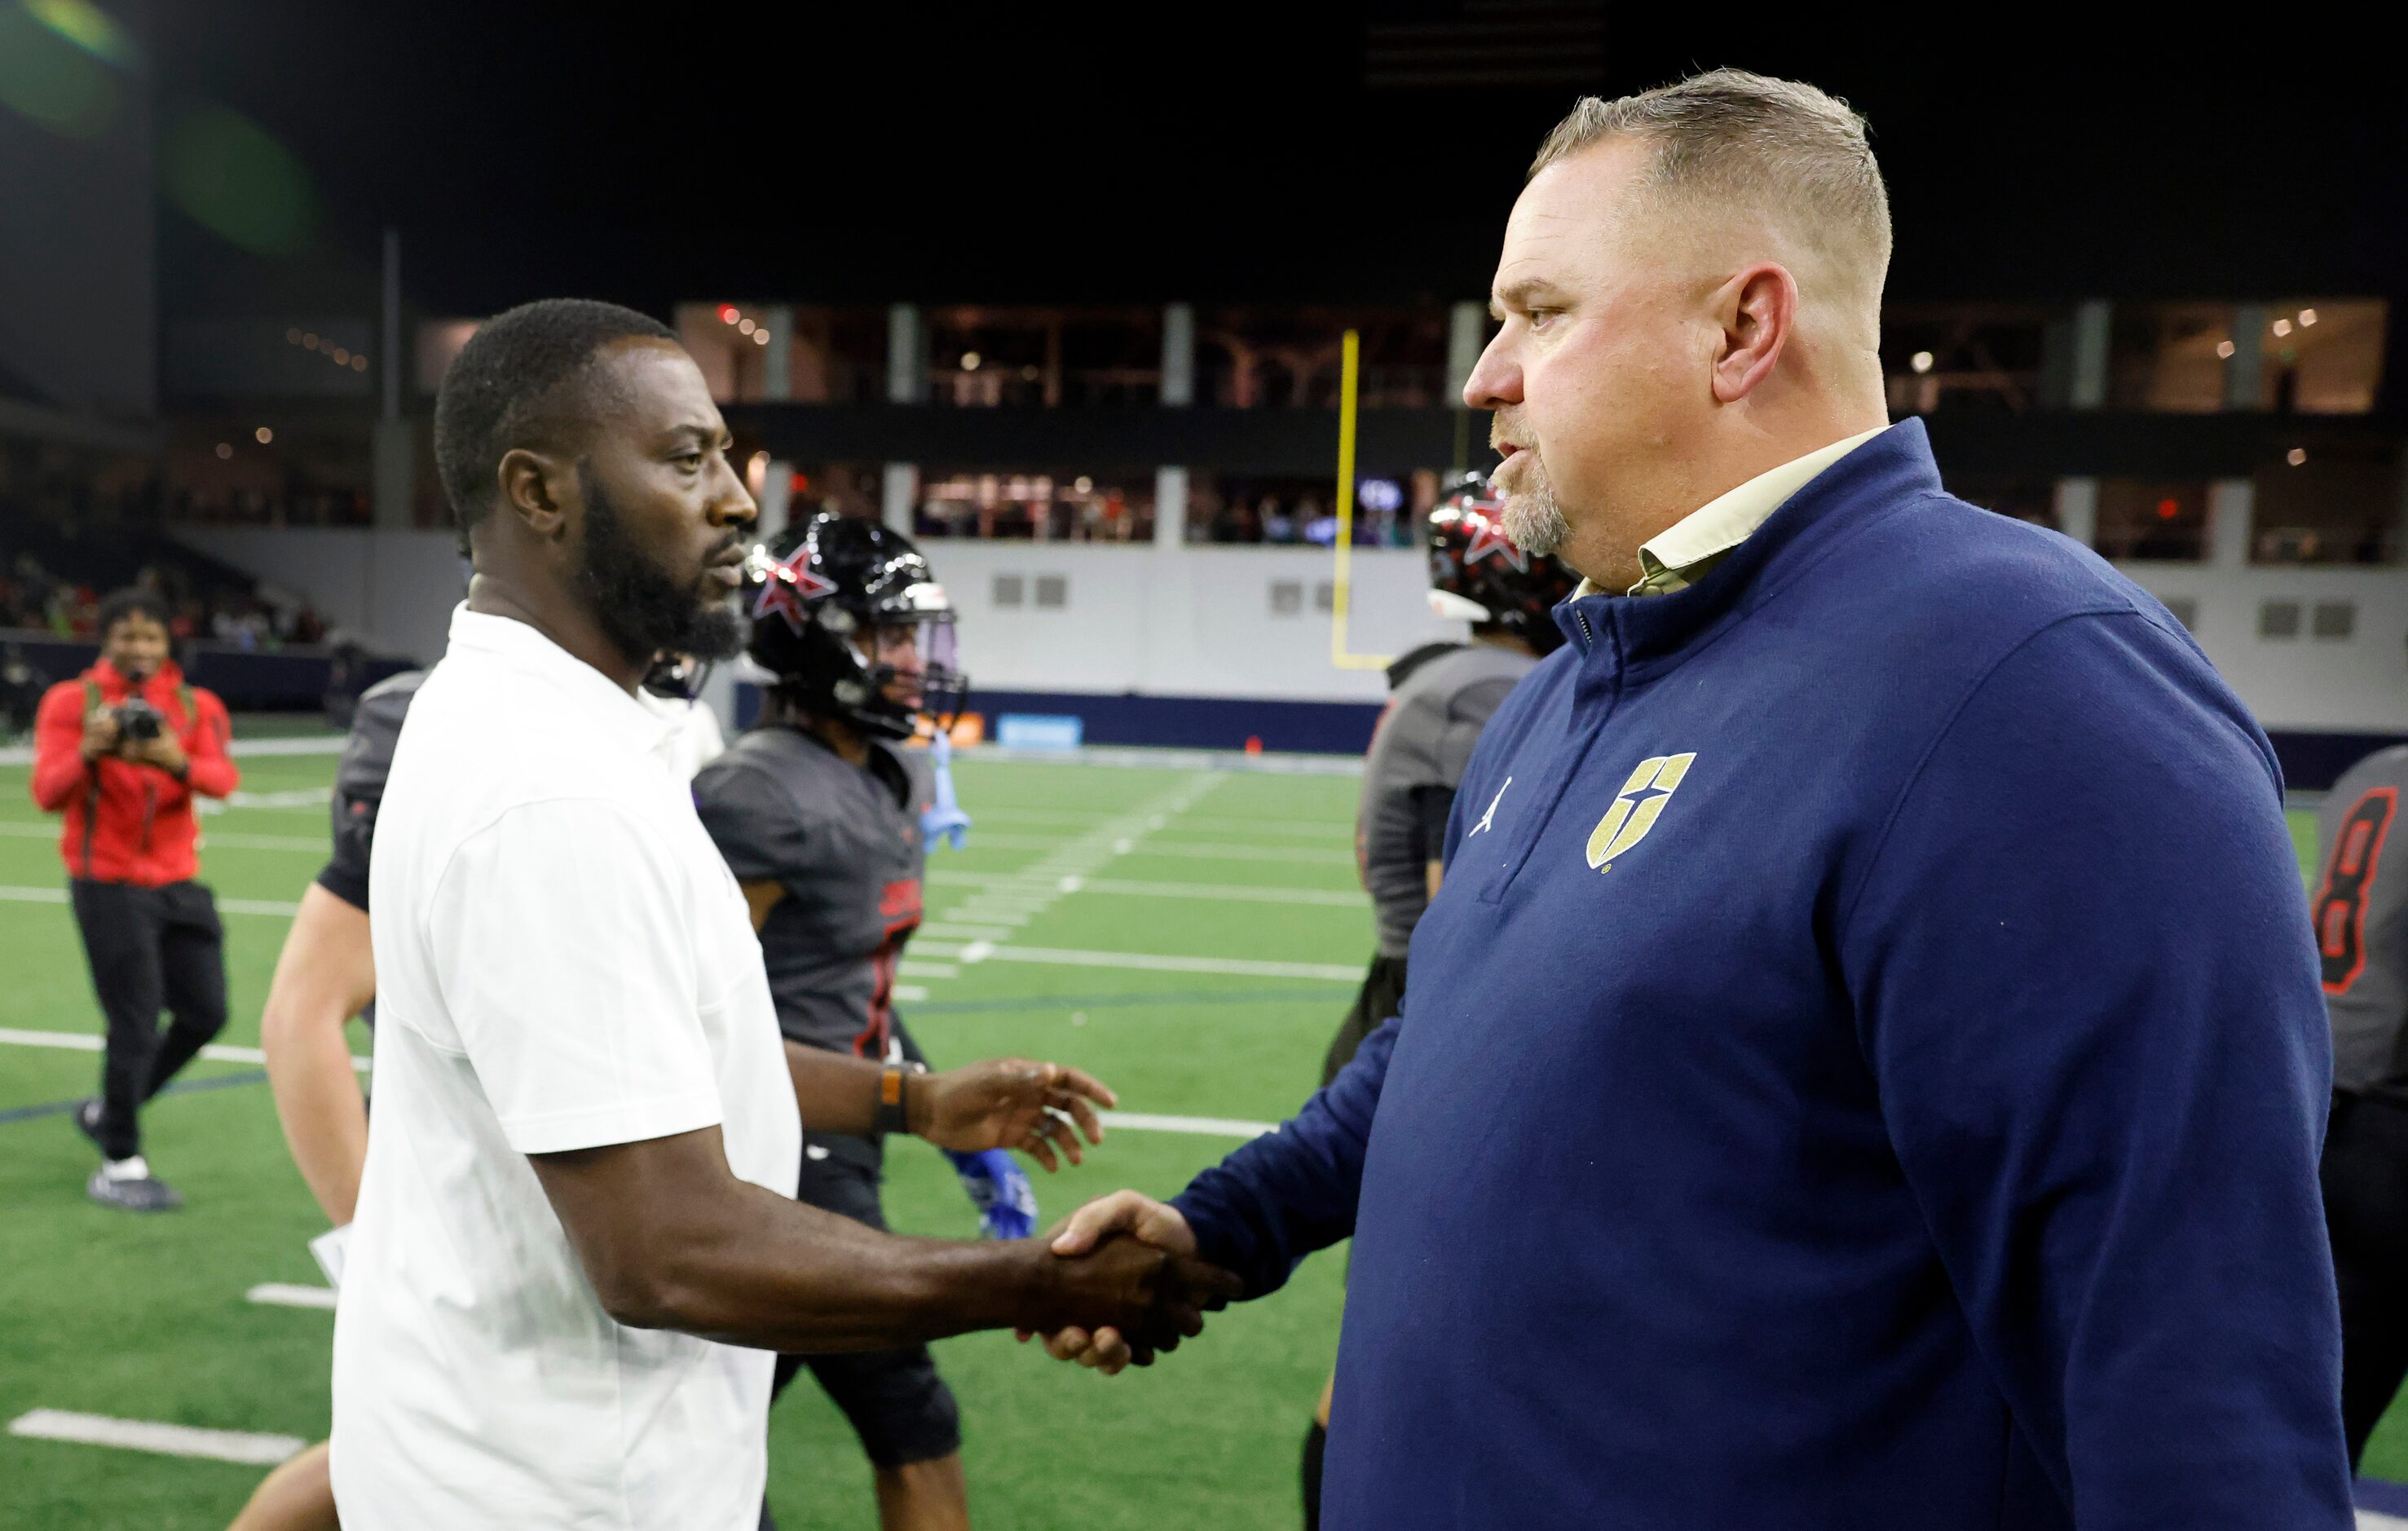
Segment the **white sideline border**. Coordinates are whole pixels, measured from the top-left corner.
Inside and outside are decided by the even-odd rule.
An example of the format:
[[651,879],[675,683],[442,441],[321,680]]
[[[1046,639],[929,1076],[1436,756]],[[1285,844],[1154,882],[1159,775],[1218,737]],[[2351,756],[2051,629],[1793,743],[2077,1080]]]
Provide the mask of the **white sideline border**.
[[[236,738],[228,745],[228,753],[233,757],[339,755],[347,740],[346,735],[332,734],[322,737],[314,736],[292,737]],[[30,744],[0,748],[0,766],[32,765],[35,749]]]
[[13,1437],[118,1448],[181,1457],[208,1459],[254,1467],[275,1467],[304,1450],[308,1442],[285,1435],[259,1434],[133,1420],[37,1408],[11,1421],[7,1430]]

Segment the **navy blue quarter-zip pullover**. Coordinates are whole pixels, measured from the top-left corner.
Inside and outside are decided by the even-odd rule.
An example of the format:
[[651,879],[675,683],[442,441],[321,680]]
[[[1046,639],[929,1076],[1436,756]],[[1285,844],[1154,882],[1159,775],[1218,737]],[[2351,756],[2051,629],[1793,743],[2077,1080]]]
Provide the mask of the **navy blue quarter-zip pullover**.
[[1580,597],[1557,611],[1572,641],[1526,680],[1487,727],[1457,798],[1443,887],[1413,936],[1407,1012],[1280,1133],[1248,1145],[1178,1198],[1206,1252],[1268,1292],[1310,1251],[1355,1236],[1325,1484],[1325,1524],[1338,1531],[1440,1527],[1984,1531],[2349,1527],[2339,1407],[2338,1319],[2315,1178],[2330,1061],[2307,912],[2269,743],[2181,626],[2157,602],[2074,543],[1948,497],[1913,421],[1842,457],[1690,589],[1649,599]]

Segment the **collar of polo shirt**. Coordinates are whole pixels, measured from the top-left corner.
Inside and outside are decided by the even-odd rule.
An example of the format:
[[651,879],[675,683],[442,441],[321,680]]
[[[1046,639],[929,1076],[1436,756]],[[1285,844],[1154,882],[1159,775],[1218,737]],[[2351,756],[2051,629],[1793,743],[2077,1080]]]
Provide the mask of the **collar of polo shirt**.
[[[1833,443],[1770,469],[1715,498],[1641,545],[1638,554],[1643,577],[1626,593],[1630,597],[1669,594],[1694,584],[1772,516],[1784,503],[1827,468],[1888,427],[1880,427]],[[1584,579],[1574,594],[1574,599],[1603,593],[1593,581]]]

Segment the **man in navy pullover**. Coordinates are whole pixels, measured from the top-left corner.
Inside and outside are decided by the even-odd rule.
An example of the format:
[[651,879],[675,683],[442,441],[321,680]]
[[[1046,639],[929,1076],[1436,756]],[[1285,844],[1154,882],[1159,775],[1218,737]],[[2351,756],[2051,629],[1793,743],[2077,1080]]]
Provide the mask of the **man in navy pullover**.
[[[1812,88],[1725,70],[1618,102],[1585,101],[1547,141],[1509,225],[1493,296],[1501,325],[1465,393],[1496,415],[1508,532],[1588,578],[1556,615],[1570,640],[1511,695],[1479,743],[1448,830],[1445,882],[1413,937],[1404,1012],[1291,1122],[1202,1175],[1168,1207],[1125,1192],[1082,1209],[1056,1249],[1122,1230],[1228,1266],[1260,1296],[1311,1252],[1355,1238],[1325,1480],[1324,1524],[1340,1531],[1429,1527],[1790,1528],[1920,1531],[2349,1526],[2335,1296],[2315,1180],[2330,1065],[2307,912],[2267,739],[2167,610],[2075,543],[1949,497],[1917,421],[1885,428],[1876,317],[1889,239],[1885,194],[1858,118]],[[1054,1353],[1114,1370],[1129,1354],[1117,1334],[1050,1336]]]

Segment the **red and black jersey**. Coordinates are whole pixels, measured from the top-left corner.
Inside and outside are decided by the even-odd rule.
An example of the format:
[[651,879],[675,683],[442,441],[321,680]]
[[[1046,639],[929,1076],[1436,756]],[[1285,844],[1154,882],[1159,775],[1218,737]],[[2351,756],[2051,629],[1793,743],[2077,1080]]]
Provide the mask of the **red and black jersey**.
[[2336,1087],[2408,1101],[2408,841],[2400,822],[2408,794],[2408,745],[2380,751],[2350,768],[2328,795],[2319,813],[2319,863],[2309,891],[2326,1004],[2332,1029]]
[[867,767],[850,766],[814,736],[796,726],[766,725],[749,731],[695,779],[697,813],[739,882],[777,881],[784,890],[760,931],[766,967],[783,1032],[796,1043],[873,1058],[886,1057],[896,1035],[892,1005],[896,968],[906,943],[921,923],[924,854],[920,820],[932,790],[924,760],[874,741]]

